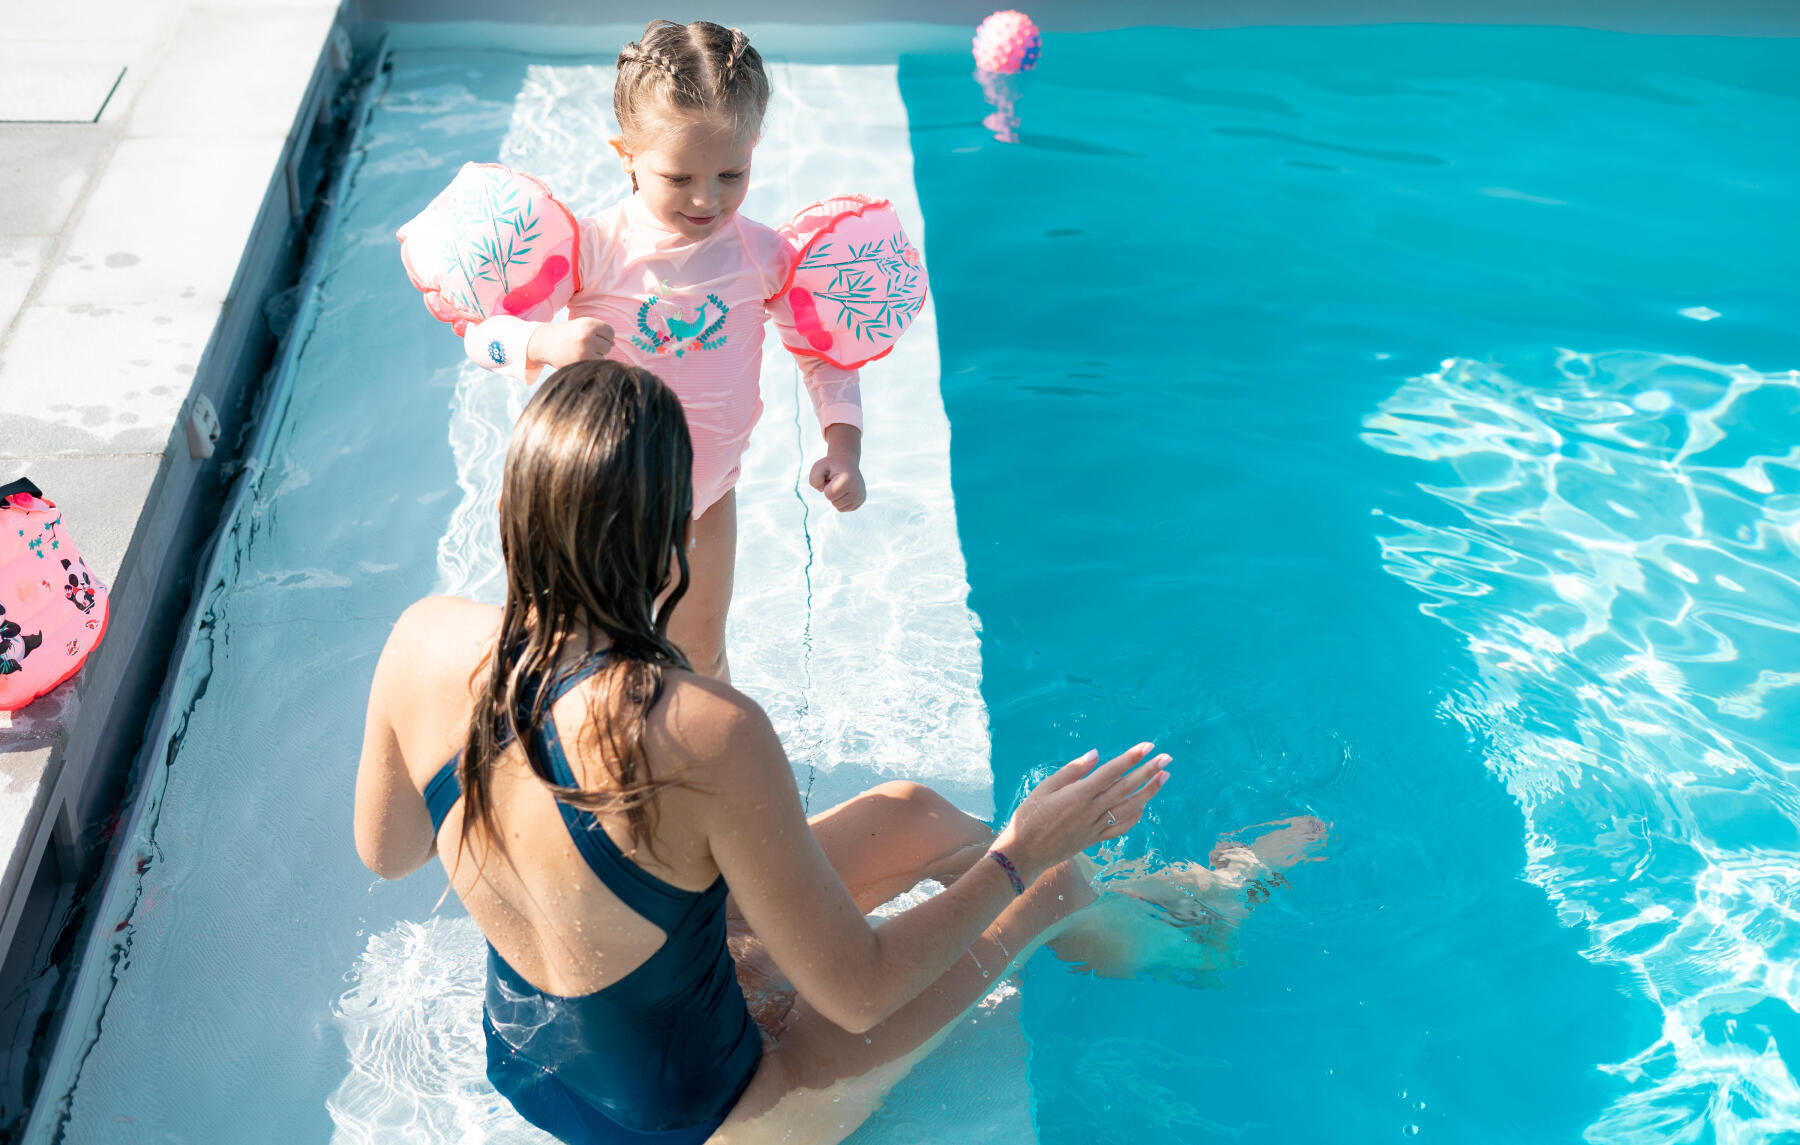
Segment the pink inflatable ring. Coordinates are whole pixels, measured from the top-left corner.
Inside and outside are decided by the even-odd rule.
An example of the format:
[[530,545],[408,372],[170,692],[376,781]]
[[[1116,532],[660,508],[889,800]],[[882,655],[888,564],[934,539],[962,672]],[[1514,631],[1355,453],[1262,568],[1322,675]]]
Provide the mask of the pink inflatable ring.
[[549,321],[580,289],[577,249],[579,240],[576,220],[540,181],[500,165],[467,163],[444,191],[398,232],[403,262],[414,286],[422,292],[428,310],[462,336],[469,325],[502,313],[533,321]]
[[854,369],[886,355],[922,309],[927,291],[927,277],[918,252],[907,238],[889,201],[847,194],[816,203],[801,210],[780,232],[796,248],[795,262],[782,291],[794,318],[794,332],[783,331],[783,342],[792,353],[819,357],[841,368]]

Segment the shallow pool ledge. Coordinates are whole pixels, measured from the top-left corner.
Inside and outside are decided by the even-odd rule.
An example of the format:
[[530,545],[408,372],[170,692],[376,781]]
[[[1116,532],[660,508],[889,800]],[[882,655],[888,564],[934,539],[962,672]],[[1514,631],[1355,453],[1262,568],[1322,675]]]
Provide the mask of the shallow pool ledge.
[[[196,565],[237,464],[235,447],[280,334],[280,313],[264,314],[267,293],[291,283],[331,122],[331,96],[352,61],[336,0],[190,5],[170,0],[96,0],[75,20],[51,5],[12,6],[0,20],[0,312],[0,482],[28,475],[63,510],[67,532],[112,593],[109,633],[80,676],[17,714],[0,737],[0,1062],[0,1139],[24,1116],[61,982],[50,951],[79,931],[78,891],[106,859],[108,817],[121,796],[169,664]],[[203,404],[216,411],[221,439],[190,445],[189,416]]]

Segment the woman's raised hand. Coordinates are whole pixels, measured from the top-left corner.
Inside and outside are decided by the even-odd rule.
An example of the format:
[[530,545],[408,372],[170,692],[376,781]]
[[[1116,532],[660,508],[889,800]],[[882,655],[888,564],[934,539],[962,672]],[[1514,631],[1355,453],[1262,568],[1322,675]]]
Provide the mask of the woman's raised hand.
[[1122,835],[1138,822],[1148,802],[1166,784],[1171,757],[1164,753],[1149,758],[1154,745],[1142,742],[1104,764],[1096,766],[1097,752],[1091,751],[1052,773],[1029,793],[993,846],[1007,855],[1027,883],[1052,866],[1097,843]]

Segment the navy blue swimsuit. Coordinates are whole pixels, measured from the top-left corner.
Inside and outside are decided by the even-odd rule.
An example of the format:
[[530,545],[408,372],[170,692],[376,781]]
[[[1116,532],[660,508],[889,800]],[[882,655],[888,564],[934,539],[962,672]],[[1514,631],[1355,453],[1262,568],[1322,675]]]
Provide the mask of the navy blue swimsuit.
[[[563,997],[534,988],[488,945],[489,969],[484,1013],[489,1079],[527,1120],[571,1145],[697,1145],[712,1134],[747,1086],[760,1060],[762,1044],[743,997],[726,943],[725,886],[722,877],[701,893],[683,890],[655,878],[624,856],[589,812],[558,802],[564,822],[589,867],[622,904],[666,931],[667,939],[646,961],[614,984],[582,997]],[[461,796],[454,758],[433,777],[424,794],[436,830]],[[576,785],[553,721],[546,720],[540,734],[558,784]],[[552,698],[558,698],[600,666],[596,659],[560,680]]]

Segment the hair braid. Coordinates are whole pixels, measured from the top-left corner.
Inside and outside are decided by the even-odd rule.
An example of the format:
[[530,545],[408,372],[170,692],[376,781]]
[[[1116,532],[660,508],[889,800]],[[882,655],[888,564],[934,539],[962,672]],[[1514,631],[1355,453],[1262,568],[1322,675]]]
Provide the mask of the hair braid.
[[729,30],[731,38],[730,48],[725,62],[721,71],[720,86],[722,92],[731,92],[737,77],[737,69],[750,45],[747,35],[740,29],[734,27]]
[[758,131],[769,99],[769,83],[761,58],[743,31],[704,21],[683,25],[661,19],[650,22],[638,40],[625,44],[618,56],[619,72],[614,91],[614,111],[621,130],[627,139],[637,138],[676,115],[701,115],[730,123],[742,130]]
[[632,62],[657,68],[666,73],[673,82],[680,83],[681,76],[676,64],[663,53],[654,49],[648,48],[636,42],[626,43],[620,53],[620,62]]

